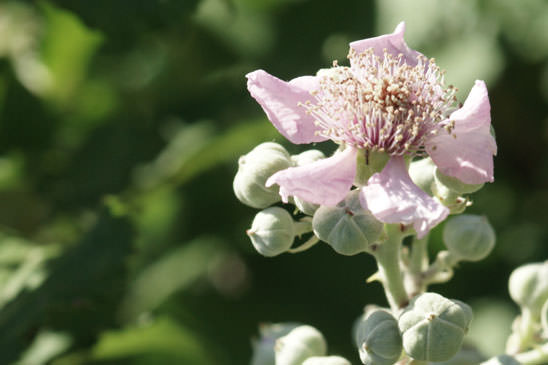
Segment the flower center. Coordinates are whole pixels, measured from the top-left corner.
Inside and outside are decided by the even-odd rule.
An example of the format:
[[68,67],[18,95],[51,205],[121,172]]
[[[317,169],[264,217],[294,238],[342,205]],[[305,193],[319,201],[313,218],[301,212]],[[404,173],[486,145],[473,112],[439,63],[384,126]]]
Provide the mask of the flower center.
[[451,86],[444,87],[443,73],[432,59],[428,60],[420,55],[415,66],[407,65],[402,54],[396,57],[384,51],[384,58],[378,57],[371,48],[359,54],[351,49],[349,55],[351,67],[340,67],[335,61],[332,68],[318,72],[319,88],[311,93],[314,99],[304,104],[308,112],[316,118],[316,125],[320,127],[318,133],[338,143],[345,143],[356,148],[385,152],[391,155],[416,154],[424,151],[424,142],[427,137],[438,132],[442,127],[451,132],[452,124],[447,118],[454,109],[456,89]]

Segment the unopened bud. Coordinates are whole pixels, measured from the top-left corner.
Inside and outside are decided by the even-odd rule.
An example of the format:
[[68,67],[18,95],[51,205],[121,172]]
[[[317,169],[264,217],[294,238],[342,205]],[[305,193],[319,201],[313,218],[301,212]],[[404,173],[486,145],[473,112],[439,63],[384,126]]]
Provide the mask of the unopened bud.
[[[312,149],[303,152],[297,155],[292,155],[291,159],[296,166],[301,166],[306,165],[311,163],[326,158],[322,151]],[[308,202],[296,196],[293,199],[296,206],[300,211],[308,215],[313,215],[319,206],[319,205]]]
[[246,231],[251,240],[254,247],[259,253],[267,257],[273,257],[289,250],[293,243],[295,235],[295,224],[290,214],[282,208],[278,207],[271,207],[257,213],[253,221],[250,229]]
[[322,240],[330,245],[337,253],[345,255],[354,255],[368,250],[370,245],[374,243],[379,239],[383,229],[383,224],[377,220],[368,210],[363,208],[359,200],[359,191],[355,190],[350,192],[344,200],[334,207],[322,206],[315,212],[312,223],[315,234]]
[[396,319],[388,312],[384,310],[377,310],[363,316],[359,321],[355,330],[356,342],[358,346],[360,358],[363,364],[368,365],[392,365],[400,358],[402,350],[402,340]]
[[465,316],[465,323],[467,323],[467,327],[464,328],[465,332],[465,334],[467,333],[469,329],[468,327],[472,321],[473,319],[473,312],[471,307],[467,304],[459,300],[455,299],[451,299],[451,301],[461,307]]
[[291,159],[296,166],[301,166],[306,165],[311,163],[325,158],[325,156],[323,152],[319,150],[314,149],[310,149],[303,152],[299,154],[291,156]]
[[275,365],[275,356],[274,347],[277,339],[286,335],[292,330],[301,325],[297,323],[277,323],[275,324],[265,324],[260,326],[259,329],[260,338],[253,341],[252,345],[253,347],[253,353],[251,361],[251,365]]
[[514,357],[507,355],[499,355],[497,356],[492,358],[486,361],[481,363],[480,365],[520,365],[521,363],[517,361]]
[[460,195],[465,194],[470,194],[475,192],[481,189],[485,184],[466,184],[454,177],[448,176],[444,174],[436,167],[434,175],[436,182],[442,184],[452,191]]
[[239,168],[233,182],[233,187],[236,197],[243,203],[254,208],[261,209],[280,201],[279,190],[279,185],[274,185],[268,188],[265,185],[267,179],[275,173],[281,170],[291,167],[293,163],[288,152],[281,145],[271,142],[267,142],[257,146],[250,152],[239,159]]
[[307,325],[303,325],[294,329],[285,336],[278,339],[275,345],[275,353],[276,365],[302,365],[307,358],[317,356],[325,356],[327,351],[327,344],[322,334],[315,328]]
[[495,232],[485,217],[476,215],[459,215],[449,219],[445,225],[443,233],[443,237],[445,244],[452,255],[459,260],[472,261],[478,261],[487,257],[494,247],[495,243]]
[[466,208],[470,203],[469,200],[461,196],[444,185],[435,180],[431,186],[432,195],[438,199],[444,205],[449,208],[450,214],[459,214],[463,213]]
[[436,293],[423,293],[413,299],[401,315],[398,322],[403,339],[403,346],[407,354],[416,360],[437,362],[449,360],[458,352],[461,347],[464,336],[468,329],[471,317],[467,310],[462,309],[463,302],[456,303]]
[[427,157],[420,160],[414,161],[410,163],[409,168],[409,174],[413,182],[429,195],[432,195],[432,191],[431,187],[434,180],[434,172],[436,168],[434,163],[431,158]]
[[303,362],[302,365],[352,365],[349,361],[342,357],[338,356],[326,356],[318,357],[320,356],[316,356],[314,357],[310,357]]
[[535,316],[539,314],[543,305],[548,299],[548,261],[540,263],[533,263],[521,266],[516,269],[511,273],[509,281],[509,293],[513,300],[522,307],[529,309]]

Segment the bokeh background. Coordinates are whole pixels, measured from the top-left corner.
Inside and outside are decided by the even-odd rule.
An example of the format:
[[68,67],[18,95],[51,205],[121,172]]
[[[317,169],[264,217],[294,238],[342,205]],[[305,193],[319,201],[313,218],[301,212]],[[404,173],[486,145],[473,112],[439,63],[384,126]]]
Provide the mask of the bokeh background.
[[[470,211],[487,215],[499,235],[496,249],[485,262],[461,264],[451,283],[432,287],[444,295],[468,301],[477,312],[471,335],[486,356],[501,352],[516,308],[509,300],[505,283],[514,266],[548,258],[548,2],[541,0],[377,0],[322,1],[290,0],[83,0],[75,1],[0,1],[0,364],[248,364],[251,356],[251,341],[260,322],[296,321],[314,325],[326,335],[331,353],[359,362],[350,337],[351,324],[366,303],[385,304],[380,284],[365,284],[365,279],[375,271],[374,259],[364,254],[353,257],[338,256],[323,243],[302,254],[266,259],[254,251],[245,233],[256,211],[238,202],[231,191],[238,157],[262,141],[279,141],[295,154],[307,147],[291,145],[275,131],[246,89],[244,74],[260,67],[283,79],[314,73],[337,59],[344,65],[349,41],[391,32],[402,19],[407,23],[406,40],[410,46],[437,60],[463,101],[476,78],[487,80],[499,150],[495,163],[496,181],[474,195]],[[431,252],[441,249],[440,226],[432,234]],[[328,144],[315,146],[329,152],[335,148]]]

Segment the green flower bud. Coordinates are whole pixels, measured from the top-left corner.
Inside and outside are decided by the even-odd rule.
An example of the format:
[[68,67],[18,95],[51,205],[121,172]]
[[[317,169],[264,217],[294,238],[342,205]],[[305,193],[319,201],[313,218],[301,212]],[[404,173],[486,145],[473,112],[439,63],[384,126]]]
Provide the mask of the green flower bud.
[[473,319],[473,312],[471,307],[467,304],[459,300],[455,299],[451,299],[452,302],[460,306],[464,313],[465,317],[465,322],[467,323],[467,327],[463,330],[465,330],[465,334],[468,333],[469,328],[468,327],[472,321]]
[[275,365],[275,356],[274,347],[277,339],[286,335],[292,330],[301,325],[297,323],[279,323],[277,324],[264,324],[259,327],[260,338],[258,340],[254,340],[252,344],[253,348],[253,353],[251,361],[251,365]]
[[542,307],[548,298],[548,261],[541,263],[534,263],[521,266],[514,270],[510,276],[509,283],[509,293],[513,300],[522,307],[528,308],[534,315],[538,315]]
[[278,339],[275,346],[275,353],[276,365],[301,365],[307,358],[315,356],[325,356],[327,351],[327,344],[322,334],[315,328],[307,325],[303,325],[294,329],[285,336]]
[[434,197],[438,198],[442,204],[446,206],[450,210],[450,214],[461,214],[470,204],[470,200],[461,196],[456,192],[450,189],[435,179],[431,186],[431,190]]
[[319,238],[330,245],[337,253],[345,255],[353,255],[367,251],[370,245],[376,242],[380,238],[383,228],[383,224],[377,220],[370,212],[362,207],[359,200],[359,190],[354,190],[348,194],[345,200],[340,203],[335,207],[322,206],[315,212],[312,223],[314,232]]
[[[291,159],[296,166],[302,166],[325,158],[325,155],[319,150],[312,149],[303,152],[297,155],[292,155]],[[300,198],[295,196],[293,200],[297,208],[304,213],[308,215],[313,215],[319,206],[319,205],[308,202]]]
[[401,315],[398,322],[403,339],[403,346],[407,354],[416,360],[437,362],[449,360],[458,352],[461,347],[464,336],[468,329],[471,317],[467,310],[463,309],[462,302],[457,303],[435,293],[423,293],[413,299]]
[[290,214],[285,210],[279,207],[271,207],[257,213],[253,221],[250,229],[246,231],[251,240],[254,247],[259,253],[267,257],[273,257],[289,250],[293,243],[295,235],[295,224]]
[[444,185],[446,187],[450,190],[460,195],[465,194],[470,194],[475,192],[482,188],[484,184],[466,184],[457,179],[457,178],[445,175],[437,168],[436,168],[434,173],[435,181],[440,184]]
[[314,149],[310,149],[299,154],[291,156],[291,159],[296,166],[302,166],[325,158],[325,156],[323,152],[319,150]]
[[480,365],[520,365],[520,362],[519,362],[514,358],[508,355],[501,355],[494,357],[486,361],[481,363]]
[[493,250],[495,243],[495,232],[485,217],[476,215],[461,215],[450,218],[445,225],[443,233],[443,237],[445,244],[452,255],[460,260],[471,261],[478,261],[484,259]]
[[364,315],[359,322],[356,329],[355,334],[361,360],[364,365],[392,365],[400,358],[402,350],[402,340],[396,319],[388,312],[381,309],[373,312],[366,316]]
[[271,142],[267,142],[257,146],[246,155],[240,157],[238,171],[233,182],[233,187],[236,197],[243,203],[254,208],[261,209],[280,201],[279,190],[278,184],[268,188],[265,185],[267,179],[278,171],[285,169],[293,165],[289,154],[281,145]]
[[352,337],[354,341],[355,346],[359,348],[360,347],[359,338],[360,327],[363,322],[374,312],[381,310],[391,314],[390,309],[379,306],[375,304],[367,304],[363,309],[362,315],[357,318],[354,322],[352,328]]
[[315,213],[319,206],[319,205],[311,203],[301,199],[301,198],[295,196],[293,199],[294,202],[296,207],[302,212],[306,214],[311,216]]
[[429,195],[433,195],[432,194],[431,186],[434,181],[434,171],[436,167],[432,159],[428,157],[423,159],[411,162],[409,166],[409,174],[413,182]]
[[476,365],[483,361],[484,357],[479,351],[472,347],[466,348],[464,344],[460,351],[457,352],[457,354],[447,361],[432,363],[432,365]]
[[314,357],[310,357],[303,362],[302,365],[352,365],[349,361],[344,358],[337,356],[324,356],[320,357],[316,356]]

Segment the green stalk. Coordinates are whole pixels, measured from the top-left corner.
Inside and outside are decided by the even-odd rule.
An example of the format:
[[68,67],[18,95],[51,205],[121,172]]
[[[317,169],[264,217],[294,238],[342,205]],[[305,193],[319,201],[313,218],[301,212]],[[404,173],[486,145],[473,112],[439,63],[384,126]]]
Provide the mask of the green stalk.
[[542,365],[548,363],[548,343],[545,344],[535,349],[515,355],[516,360],[525,365]]
[[428,240],[428,235],[427,235],[421,239],[415,237],[411,245],[411,250],[405,272],[405,282],[404,282],[408,295],[410,298],[423,292],[426,290],[426,286],[422,278],[423,273],[427,268],[429,263],[427,250]]
[[402,239],[406,236],[401,230],[399,225],[386,225],[386,231],[388,236],[387,240],[382,243],[374,250],[373,254],[377,262],[380,280],[383,285],[387,299],[394,313],[408,304],[408,297],[404,286],[402,273],[400,269],[400,256]]
[[521,318],[519,328],[519,351],[523,350],[530,346],[534,341],[534,329],[535,323],[538,323],[539,319],[537,315],[537,319],[530,310],[525,307],[521,307]]
[[409,269],[411,273],[416,274],[422,273],[423,270],[425,270],[428,264],[427,247],[429,235],[427,235],[421,239],[415,237],[411,245],[411,251],[409,263]]

